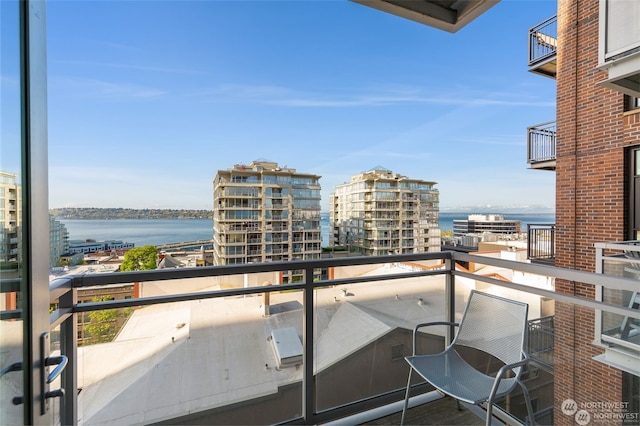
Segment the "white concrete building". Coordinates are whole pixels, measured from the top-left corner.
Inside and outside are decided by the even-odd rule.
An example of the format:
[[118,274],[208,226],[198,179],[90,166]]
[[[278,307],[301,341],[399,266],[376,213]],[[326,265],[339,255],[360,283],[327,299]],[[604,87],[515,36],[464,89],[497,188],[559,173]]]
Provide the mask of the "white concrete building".
[[50,257],[50,267],[57,267],[60,257],[61,256],[69,251],[69,241],[68,237],[69,235],[66,226],[60,222],[54,219],[54,217],[50,215],[49,217],[50,245],[49,253]]
[[20,224],[22,220],[21,201],[22,203],[22,188],[18,183],[16,174],[0,171],[0,224],[1,228],[0,235],[0,262],[14,261],[19,261],[20,243]]
[[[300,173],[294,169],[266,160],[256,160],[247,165],[235,165],[229,170],[219,170],[215,176],[213,185],[214,211],[213,227],[214,249],[214,265],[255,263],[277,261],[317,259],[321,254],[320,193],[319,175]],[[296,281],[300,275],[292,270],[288,276],[282,277],[283,282]]]
[[369,171],[353,176],[350,182],[335,187],[335,191],[331,196],[330,225],[333,231],[332,238],[333,245],[342,246],[366,255],[382,255],[398,253],[440,252],[439,204],[439,193],[435,186],[435,182],[409,178],[379,166]]
[[136,243],[128,243],[121,240],[114,240],[98,241],[90,239],[86,240],[73,240],[69,241],[69,253],[82,253],[84,254],[89,253],[106,252],[113,250],[129,249],[134,247]]
[[453,226],[454,236],[464,236],[470,234],[480,235],[485,233],[489,233],[501,235],[508,235],[519,234],[521,231],[521,221],[515,220],[505,219],[503,214],[470,214],[467,219],[459,219],[453,220]]

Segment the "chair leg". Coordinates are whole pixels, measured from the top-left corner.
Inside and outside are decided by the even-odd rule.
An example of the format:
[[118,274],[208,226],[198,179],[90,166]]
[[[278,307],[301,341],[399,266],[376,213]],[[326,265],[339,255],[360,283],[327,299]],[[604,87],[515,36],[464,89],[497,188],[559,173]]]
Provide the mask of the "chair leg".
[[522,389],[525,400],[526,405],[529,418],[529,423],[532,425],[536,425],[536,423],[531,403],[530,396],[528,390],[524,384],[520,381],[518,381],[518,383]]
[[407,412],[408,407],[408,403],[410,392],[411,381],[413,369],[410,365],[407,386],[405,394],[405,398],[402,415],[400,425],[403,426],[405,422],[406,410]]
[[491,424],[492,415],[493,403],[493,399],[487,401],[487,410],[485,424],[486,426],[490,426]]

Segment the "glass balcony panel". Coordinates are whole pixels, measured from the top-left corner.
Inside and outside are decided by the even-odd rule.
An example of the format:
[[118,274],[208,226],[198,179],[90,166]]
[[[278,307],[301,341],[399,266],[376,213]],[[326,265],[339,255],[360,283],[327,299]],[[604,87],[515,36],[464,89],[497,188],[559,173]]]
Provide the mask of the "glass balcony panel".
[[[600,315],[600,339],[614,349],[637,360],[640,359],[640,320],[623,315],[603,311]],[[603,274],[640,280],[640,246],[636,240],[609,244],[603,242],[596,245],[597,249],[602,257],[602,262],[601,266]],[[626,290],[602,288],[601,298],[603,302],[636,310],[640,309],[640,289]],[[607,251],[605,247],[612,250]]]
[[[136,309],[112,342],[80,347],[80,418],[83,423],[100,420],[90,407],[100,402],[112,412],[118,412],[118,422],[215,423],[277,423],[302,417],[302,398],[311,394],[313,413],[308,422],[320,424],[350,406],[356,413],[361,402],[393,393],[401,400],[408,370],[403,358],[412,352],[412,329],[417,322],[445,321],[447,274],[425,275],[438,260],[335,266],[313,270],[314,280],[330,280],[313,290],[313,306],[304,310],[304,291],[274,288],[269,296],[249,294],[154,305]],[[542,287],[538,281],[527,283],[526,275],[552,273],[555,269],[523,263],[456,254],[460,261],[474,261],[474,280],[465,272],[455,278],[455,319],[459,321],[471,288],[529,303],[529,354],[531,361],[521,376],[531,396],[537,423],[552,424],[591,418],[599,421],[635,412],[623,402],[634,401],[633,380],[626,386],[630,376],[615,370],[606,370],[612,388],[590,397],[572,383],[589,383],[607,368],[591,358],[600,351],[593,344],[595,309],[535,294]],[[498,416],[514,416],[524,423],[528,415],[522,389],[518,389],[498,401]],[[312,378],[303,385],[303,324],[305,315],[313,315],[313,359]],[[438,352],[444,349],[446,328],[440,326],[418,333],[418,352]],[[494,375],[502,364],[485,354],[466,348],[460,348],[467,360],[483,372]],[[271,273],[287,282],[303,284],[308,265],[296,264],[294,270]],[[264,284],[261,274],[238,274],[236,292],[250,291],[252,286]],[[415,408],[434,422],[432,404]],[[418,386],[413,390],[418,394],[431,391],[428,386]],[[173,287],[183,290],[186,279],[174,282]],[[422,276],[400,277],[396,274],[419,272]],[[97,382],[87,384],[98,371],[101,375]],[[518,289],[507,288],[518,283],[531,286]],[[95,368],[87,364],[92,355]],[[112,375],[104,373],[105,368],[114,370]],[[544,275],[545,283],[554,279]],[[157,297],[167,295],[158,290]],[[613,303],[615,295],[606,300]]]
[[[602,319],[601,330],[603,340],[614,345],[621,345],[625,347],[635,348],[640,352],[640,320],[612,313],[602,312]],[[603,302],[635,309],[640,309],[640,296],[638,291],[634,292],[630,291],[605,289],[603,291]]]
[[[3,375],[0,381],[0,424],[7,425],[16,425],[23,424],[23,411],[22,406],[13,404],[13,398],[24,395],[23,379],[21,368],[16,370],[10,369],[14,362],[18,362],[22,359],[23,321],[18,317],[5,319],[9,314],[8,310],[4,305],[1,312],[3,318],[0,322],[0,346],[2,349],[2,355],[0,367],[3,371]],[[0,296],[4,298],[14,296],[3,292]],[[17,293],[13,294],[17,297]]]
[[[315,346],[316,402],[318,411],[325,410],[406,387],[408,369],[404,357],[412,354],[412,330],[416,323],[431,321],[443,321],[445,314],[445,280],[443,276],[435,276],[341,285],[318,291],[315,318],[318,336]],[[428,353],[440,352],[444,347],[446,328],[438,325],[419,337],[419,350]],[[379,264],[334,268],[334,278],[350,277],[354,274],[372,276],[388,273],[390,265]],[[464,300],[466,290],[461,289],[458,299]]]
[[268,295],[262,294],[239,297],[213,298],[145,306],[132,309],[126,321],[112,334],[103,330],[115,328],[114,314],[119,310],[93,311],[85,330],[94,325],[100,337],[99,343],[82,345],[78,349],[79,396],[78,405],[80,423],[86,424],[101,423],[122,424],[168,422],[172,424],[190,423],[217,424],[273,424],[301,416],[302,343],[302,300],[300,291],[274,292]]
[[23,306],[25,296],[21,291],[24,278],[21,236],[22,232],[22,224],[16,214],[16,205],[20,203],[22,194],[21,181],[21,151],[23,132],[21,85],[25,83],[21,77],[20,55],[21,47],[19,25],[20,20],[19,1],[0,1],[0,191],[0,371],[2,371],[0,382],[0,425],[19,425],[25,422],[23,405],[15,405],[12,398],[24,396],[24,387],[22,365],[24,353],[23,346],[26,340],[24,335]]

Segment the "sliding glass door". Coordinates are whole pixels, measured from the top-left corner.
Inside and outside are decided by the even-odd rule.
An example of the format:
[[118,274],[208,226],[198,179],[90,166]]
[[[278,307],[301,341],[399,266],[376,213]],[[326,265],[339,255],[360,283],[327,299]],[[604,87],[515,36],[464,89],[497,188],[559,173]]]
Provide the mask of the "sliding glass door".
[[54,399],[45,397],[50,366],[44,360],[50,358],[49,319],[48,250],[49,244],[47,178],[46,50],[45,35],[46,6],[44,1],[35,2],[12,0],[2,0],[0,4],[0,372],[0,425],[53,424],[49,400]]

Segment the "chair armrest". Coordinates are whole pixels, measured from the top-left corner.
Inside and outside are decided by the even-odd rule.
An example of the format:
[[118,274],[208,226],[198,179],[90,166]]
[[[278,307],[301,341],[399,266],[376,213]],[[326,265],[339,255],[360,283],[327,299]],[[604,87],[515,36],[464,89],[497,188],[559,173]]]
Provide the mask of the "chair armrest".
[[493,386],[491,390],[490,395],[488,401],[492,402],[498,389],[499,384],[503,377],[506,372],[525,365],[529,362],[529,358],[527,354],[523,352],[522,354],[524,358],[514,363],[506,364],[500,368],[496,375]]
[[504,374],[508,371],[525,365],[529,362],[529,357],[525,355],[525,358],[517,362],[509,364],[505,364],[505,365],[501,367],[495,377],[499,377],[501,379]]
[[413,332],[413,344],[412,355],[414,356],[416,355],[417,333],[418,329],[425,327],[431,326],[440,325],[459,326],[459,323],[455,322],[438,321],[436,322],[420,323],[416,325],[415,326]]

